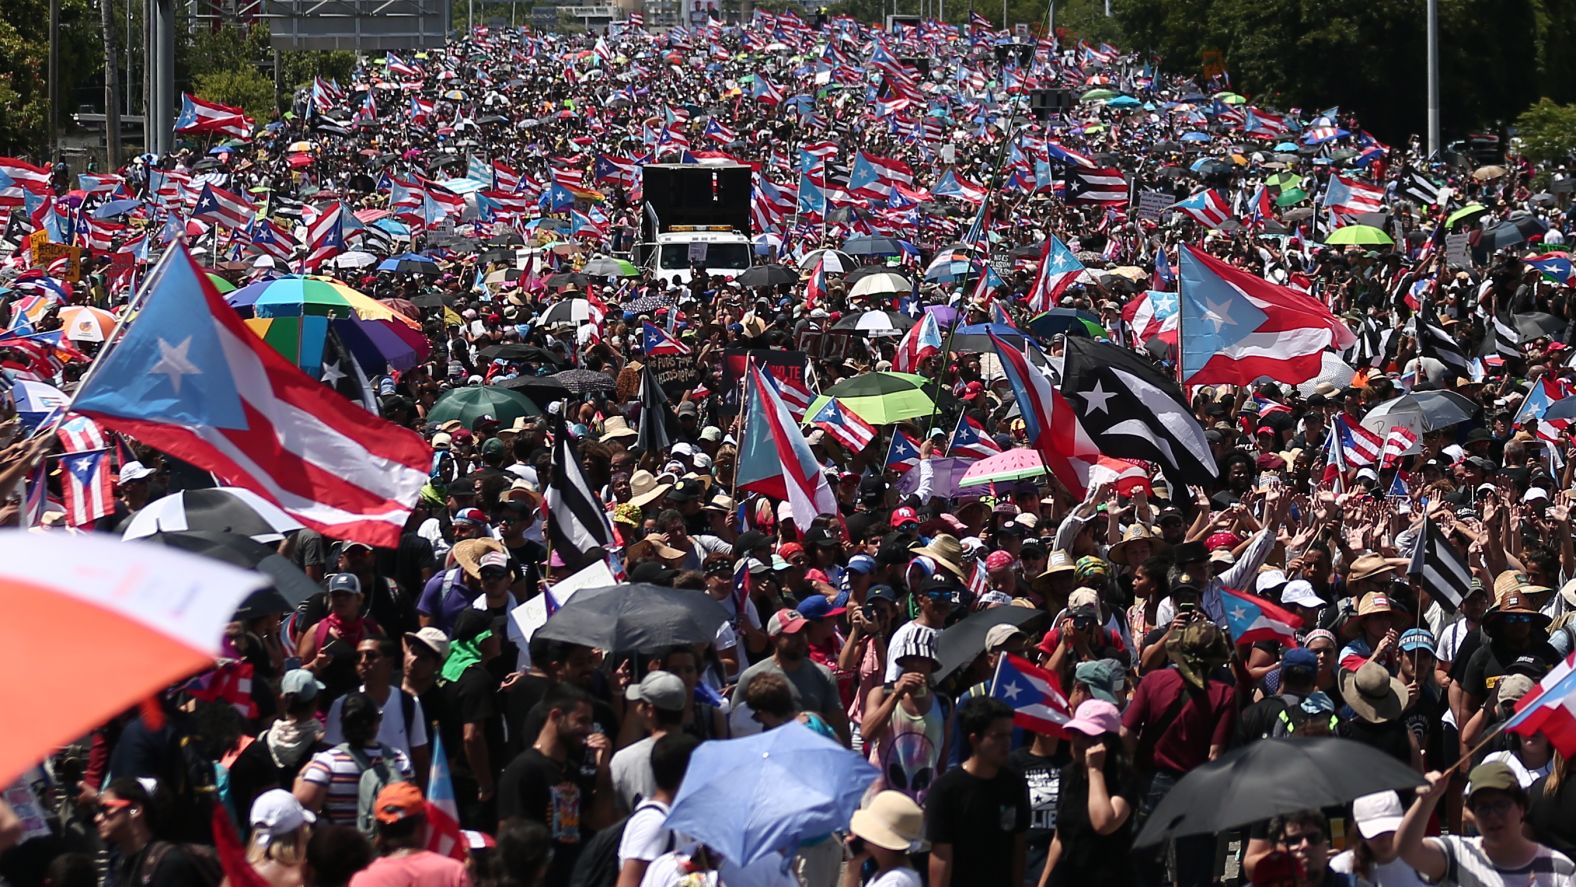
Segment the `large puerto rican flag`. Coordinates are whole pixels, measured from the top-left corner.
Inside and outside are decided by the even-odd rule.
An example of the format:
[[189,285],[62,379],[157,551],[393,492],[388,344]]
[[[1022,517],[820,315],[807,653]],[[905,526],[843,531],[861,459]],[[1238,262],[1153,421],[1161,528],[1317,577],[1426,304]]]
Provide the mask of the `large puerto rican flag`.
[[754,361],[748,365],[746,391],[743,404],[744,430],[739,450],[736,484],[738,490],[758,493],[788,502],[797,527],[807,527],[817,515],[837,513],[836,498],[825,475],[774,385]]
[[434,734],[432,746],[432,761],[429,770],[427,792],[428,840],[426,850],[462,861],[468,858],[468,842],[461,830],[456,797],[446,753],[440,735]]
[[1030,364],[1026,354],[993,334],[989,333],[1004,373],[1012,388],[1024,422],[1027,439],[1039,452],[1052,473],[1075,495],[1082,497],[1087,488],[1089,462],[1099,458],[1100,452],[1079,421],[1077,413],[1043,371]]
[[1005,654],[1000,657],[991,686],[990,695],[1007,703],[1014,711],[1014,724],[1030,731],[1060,736],[1064,733],[1062,726],[1070,719],[1069,704],[1054,673],[1036,666],[1026,660],[1011,654]]
[[183,92],[181,109],[174,126],[176,132],[212,132],[244,139],[250,135],[254,125],[252,118],[246,116],[242,109],[204,100]]
[[1526,735],[1542,733],[1566,759],[1576,753],[1576,652],[1544,676],[1534,692],[1527,694],[1516,704],[1516,712],[1505,724],[1505,731]]
[[224,483],[253,491],[314,530],[334,538],[394,548],[428,475],[431,451],[419,435],[365,411],[349,408],[343,398],[299,369],[252,333],[220,296],[181,243],[167,251],[145,281],[143,305],[124,336],[78,394],[74,410],[214,474]]

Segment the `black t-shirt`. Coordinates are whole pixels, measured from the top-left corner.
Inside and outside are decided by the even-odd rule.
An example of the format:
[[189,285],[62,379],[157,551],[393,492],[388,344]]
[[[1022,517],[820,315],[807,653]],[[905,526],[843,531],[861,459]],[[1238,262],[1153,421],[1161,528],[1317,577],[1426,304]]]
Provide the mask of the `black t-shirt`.
[[463,730],[465,724],[482,723],[489,753],[490,766],[496,769],[504,758],[504,739],[501,719],[498,710],[496,684],[485,668],[479,665],[473,665],[462,672],[458,680],[438,683],[445,698],[440,729],[454,777],[475,780],[475,775],[464,751]]
[[401,535],[398,547],[394,550],[378,549],[375,554],[378,572],[385,576],[391,576],[406,598],[413,601],[418,599],[424,587],[423,570],[436,570],[438,566],[431,541],[417,533],[409,532]]
[[1068,742],[1059,743],[1055,754],[1047,756],[1037,755],[1028,748],[1015,749],[1009,756],[1008,766],[1023,777],[1029,789],[1030,821],[1026,836],[1030,860],[1038,858],[1042,864],[1056,827],[1062,768],[1071,762]]
[[[1088,779],[1081,767],[1071,763],[1062,770],[1056,825],[1062,849],[1056,872],[1060,884],[1125,886],[1135,882],[1130,853],[1133,837],[1133,814],[1129,814],[1123,825],[1110,834],[1102,835],[1095,830],[1088,817]],[[1125,798],[1130,810],[1136,810],[1135,791],[1131,778],[1110,772],[1107,768],[1107,788],[1112,797]]]
[[1538,842],[1569,856],[1576,857],[1576,787],[1570,780],[1562,781],[1551,795],[1547,790],[1548,776],[1539,779],[1530,789],[1530,805],[1526,815],[1526,821]]
[[1296,697],[1278,695],[1264,698],[1246,707],[1238,716],[1237,729],[1234,745],[1242,745],[1272,736],[1282,713],[1297,704],[1300,700]]
[[1520,656],[1532,656],[1546,665],[1552,665],[1560,660],[1559,654],[1544,639],[1522,650],[1511,650],[1499,642],[1489,639],[1474,652],[1463,676],[1462,689],[1468,696],[1481,702],[1488,699],[1498,680]]
[[1411,765],[1411,757],[1408,727],[1400,720],[1379,724],[1373,724],[1356,717],[1343,722],[1340,729],[1341,734],[1347,738],[1360,742],[1393,757],[1407,765]]
[[211,870],[199,866],[179,843],[155,841],[147,845],[140,853],[128,860],[119,883],[136,887],[201,887],[205,884],[214,883],[210,876]]
[[1445,694],[1437,685],[1429,684],[1420,688],[1418,696],[1403,715],[1402,722],[1415,737],[1429,769],[1438,769],[1444,762],[1455,759],[1457,752],[1452,738],[1447,736],[1442,718],[1448,709],[1448,702]]
[[500,695],[499,702],[508,730],[506,752],[511,761],[534,743],[539,731],[539,725],[536,733],[528,733],[524,726],[531,711],[544,697],[553,684],[548,677],[526,673]]
[[952,846],[954,882],[987,887],[1012,887],[1012,870],[1014,835],[1028,831],[1030,821],[1029,789],[1024,777],[1008,766],[991,779],[979,779],[960,766],[948,770],[933,784],[926,802],[926,838],[933,844],[945,843]]
[[500,820],[515,818],[539,822],[546,826],[554,846],[553,858],[544,882],[550,884],[567,884],[587,834],[583,821],[584,811],[589,807],[595,786],[595,770],[588,775],[585,768],[572,759],[560,764],[533,748],[527,748],[504,769],[497,792]]

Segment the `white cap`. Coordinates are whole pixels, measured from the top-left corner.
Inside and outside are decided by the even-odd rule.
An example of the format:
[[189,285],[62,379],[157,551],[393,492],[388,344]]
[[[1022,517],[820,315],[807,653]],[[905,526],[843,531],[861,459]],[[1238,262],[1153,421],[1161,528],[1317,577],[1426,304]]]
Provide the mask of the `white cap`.
[[126,463],[121,467],[118,477],[118,483],[122,485],[134,481],[146,478],[152,475],[155,471],[145,466],[142,462],[133,460]]
[[1358,830],[1364,839],[1372,839],[1380,835],[1397,832],[1402,821],[1404,811],[1395,791],[1384,791],[1359,797],[1353,803],[1353,814],[1358,826]]
[[682,456],[688,457],[694,455],[695,451],[693,447],[689,444],[684,442],[673,443],[670,449],[671,455],[675,457]]
[[305,809],[292,793],[276,787],[264,792],[255,799],[250,810],[249,820],[254,835],[260,844],[266,845],[271,839],[289,834],[316,820],[315,815]]
[[[1528,503],[1539,500],[1547,500],[1549,496],[1548,492],[1542,488],[1534,487],[1530,487],[1522,498],[1522,503]],[[126,471],[123,467],[122,474]]]
[[1323,606],[1325,602],[1317,593],[1309,581],[1300,579],[1296,579],[1286,583],[1281,592],[1281,603],[1286,604],[1314,608]]
[[1275,587],[1287,583],[1287,578],[1282,570],[1275,569],[1261,571],[1256,578],[1255,590],[1261,594]]

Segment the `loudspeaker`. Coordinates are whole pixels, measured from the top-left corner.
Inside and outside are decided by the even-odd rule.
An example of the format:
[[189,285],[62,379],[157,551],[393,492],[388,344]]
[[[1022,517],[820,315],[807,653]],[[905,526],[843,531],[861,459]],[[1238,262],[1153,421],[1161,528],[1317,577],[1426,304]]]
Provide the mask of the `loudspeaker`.
[[1076,100],[1071,90],[1061,89],[1032,89],[1029,96],[1030,111],[1037,119],[1044,120],[1055,114],[1066,114],[1076,106]]
[[[746,235],[750,232],[750,212],[752,185],[752,169],[743,165],[722,166],[699,164],[652,164],[642,168],[644,201],[666,230],[678,225],[726,225]],[[650,212],[642,211],[642,241],[653,241],[657,233]]]

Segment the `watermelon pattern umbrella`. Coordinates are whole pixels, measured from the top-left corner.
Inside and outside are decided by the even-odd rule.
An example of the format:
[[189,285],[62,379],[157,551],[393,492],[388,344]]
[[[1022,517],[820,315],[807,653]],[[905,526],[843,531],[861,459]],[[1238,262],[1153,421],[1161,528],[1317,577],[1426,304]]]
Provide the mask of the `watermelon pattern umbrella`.
[[246,318],[247,325],[270,346],[316,378],[321,372],[325,342],[332,328],[363,370],[370,375],[409,369],[425,359],[431,350],[418,321],[331,278],[290,275],[251,284],[226,295],[226,301]]

